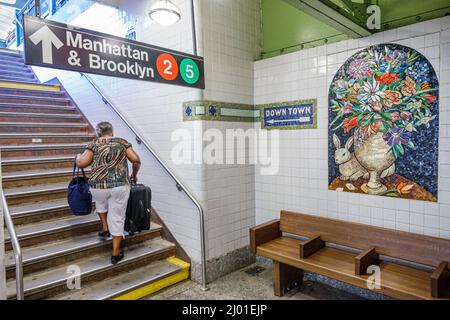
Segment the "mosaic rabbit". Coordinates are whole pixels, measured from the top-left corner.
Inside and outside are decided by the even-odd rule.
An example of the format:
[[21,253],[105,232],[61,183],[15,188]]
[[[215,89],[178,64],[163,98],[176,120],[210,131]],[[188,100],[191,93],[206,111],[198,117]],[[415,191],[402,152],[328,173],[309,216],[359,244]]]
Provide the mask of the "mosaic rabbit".
[[[353,136],[348,139],[346,143],[345,148],[341,148],[341,141],[334,133],[333,137],[333,141],[336,148],[335,158],[336,164],[340,165],[339,166],[339,170],[341,175],[340,179],[343,181],[347,181],[349,180],[353,182],[357,180],[361,177],[365,179],[369,179],[369,174],[367,170],[363,168],[356,158],[354,154],[350,152],[350,149],[353,144],[354,140]],[[382,172],[379,178],[386,178],[391,176],[395,174],[396,167],[394,163],[391,167]]]
[[353,144],[354,140],[353,136],[348,139],[346,143],[344,148],[341,148],[341,142],[338,136],[334,134],[333,137],[333,141],[336,148],[335,157],[335,161],[338,166],[339,164],[339,170],[341,175],[340,178],[343,181],[347,181],[349,180],[353,182],[357,180],[363,176],[365,180],[369,178],[369,173],[361,165],[356,158],[354,154],[350,152],[350,149]]

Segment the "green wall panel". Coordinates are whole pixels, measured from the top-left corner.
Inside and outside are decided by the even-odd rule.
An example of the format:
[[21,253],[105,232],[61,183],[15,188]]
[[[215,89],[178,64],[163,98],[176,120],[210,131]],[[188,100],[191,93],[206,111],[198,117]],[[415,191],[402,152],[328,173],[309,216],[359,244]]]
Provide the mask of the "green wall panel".
[[[325,38],[330,38],[330,42],[346,39],[348,38],[337,30],[306,14],[292,7],[288,4],[281,0],[262,0],[262,5],[263,51],[262,56],[265,58],[278,55],[284,53],[300,50],[301,48],[299,44],[306,43],[305,47],[312,46],[323,45]],[[283,53],[279,51],[285,49]]]
[[[325,44],[325,41],[331,43],[347,39],[348,37],[335,29],[316,19],[294,8],[286,3],[282,0],[261,0],[262,12],[262,58],[267,58],[307,48]],[[450,13],[450,0],[372,0],[371,3],[380,5],[382,12],[382,31],[407,25],[412,24],[418,21],[423,21],[440,17]],[[333,0],[334,4],[343,5],[339,0]],[[420,16],[420,20],[415,17]]]

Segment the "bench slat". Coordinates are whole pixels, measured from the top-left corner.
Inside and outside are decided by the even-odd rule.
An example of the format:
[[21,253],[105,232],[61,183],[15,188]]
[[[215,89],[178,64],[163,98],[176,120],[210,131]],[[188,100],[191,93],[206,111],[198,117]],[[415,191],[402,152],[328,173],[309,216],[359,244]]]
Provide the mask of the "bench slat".
[[281,211],[280,228],[282,232],[311,237],[319,235],[323,241],[342,245],[364,250],[368,248],[375,247],[378,254],[397,258],[436,267],[443,261],[450,261],[450,241],[445,239],[430,237],[394,230],[347,222],[312,216],[284,211]]

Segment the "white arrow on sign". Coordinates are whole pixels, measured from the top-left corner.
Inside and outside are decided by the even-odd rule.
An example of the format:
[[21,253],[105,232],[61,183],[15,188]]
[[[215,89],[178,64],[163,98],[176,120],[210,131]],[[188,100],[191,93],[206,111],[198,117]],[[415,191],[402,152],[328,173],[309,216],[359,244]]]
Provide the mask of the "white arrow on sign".
[[58,50],[64,45],[62,41],[54,34],[48,26],[44,26],[29,37],[30,40],[36,45],[42,42],[42,57],[43,63],[49,64],[53,64],[52,45]]
[[306,121],[301,121],[304,119],[302,118],[298,118],[300,119],[295,119],[279,120],[273,120],[275,119],[269,120],[268,119],[267,124],[274,125],[272,124],[279,123],[294,122],[308,122],[305,120]]

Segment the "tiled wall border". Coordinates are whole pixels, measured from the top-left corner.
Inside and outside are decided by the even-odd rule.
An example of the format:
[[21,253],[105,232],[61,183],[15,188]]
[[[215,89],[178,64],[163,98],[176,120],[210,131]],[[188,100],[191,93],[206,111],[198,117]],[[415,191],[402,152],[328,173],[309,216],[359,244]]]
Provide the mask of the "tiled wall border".
[[[273,103],[261,105],[253,105],[233,103],[205,100],[192,101],[184,102],[182,110],[183,114],[183,121],[215,121],[238,122],[261,122],[261,129],[274,130],[274,129],[285,130],[316,129],[318,126],[317,122],[318,120],[317,110],[318,106],[317,98],[313,99],[299,100]],[[270,108],[294,105],[302,105],[305,104],[314,104],[314,124],[310,125],[300,125],[280,127],[264,127],[264,116],[263,112],[265,108]]]
[[256,109],[253,105],[240,104],[236,103],[230,103],[204,100],[202,101],[191,101],[183,103],[183,121],[217,121],[240,122],[256,122],[260,121],[260,110]]

